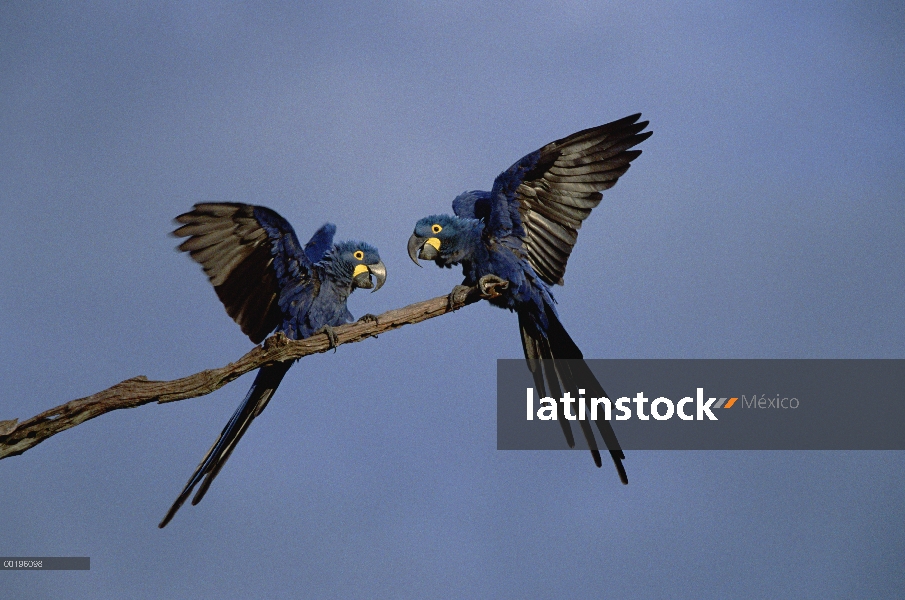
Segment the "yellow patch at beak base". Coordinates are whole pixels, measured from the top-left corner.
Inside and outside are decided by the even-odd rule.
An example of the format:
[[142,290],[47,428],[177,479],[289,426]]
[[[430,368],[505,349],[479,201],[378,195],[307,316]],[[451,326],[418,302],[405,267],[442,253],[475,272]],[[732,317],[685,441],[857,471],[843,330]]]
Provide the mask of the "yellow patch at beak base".
[[432,238],[427,239],[425,243],[425,244],[430,245],[436,250],[439,252],[440,246],[441,244],[439,239],[435,237],[430,237]]
[[356,277],[361,274],[367,272],[368,270],[367,266],[363,265],[364,264],[360,264],[355,267],[355,268],[353,272],[353,278]]

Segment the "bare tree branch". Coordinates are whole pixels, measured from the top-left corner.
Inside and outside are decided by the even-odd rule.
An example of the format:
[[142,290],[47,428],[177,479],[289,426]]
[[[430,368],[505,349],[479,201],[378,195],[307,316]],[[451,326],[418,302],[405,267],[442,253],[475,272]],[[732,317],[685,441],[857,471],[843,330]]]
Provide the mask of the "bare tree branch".
[[[280,333],[268,338],[262,346],[257,346],[237,361],[220,368],[206,370],[193,375],[170,381],[153,381],[144,376],[133,377],[85,398],[76,399],[41,413],[21,423],[16,419],[0,421],[0,459],[20,454],[55,434],[110,411],[141,406],[153,402],[163,403],[197,397],[211,393],[242,375],[269,363],[300,358],[312,354],[325,352],[331,348],[326,335],[316,335],[301,341],[290,340]],[[506,287],[507,282],[491,285],[489,295],[482,295],[478,288],[457,288],[450,308],[449,296],[443,296],[388,311],[378,316],[376,320],[348,324],[334,328],[337,345],[356,342],[410,324],[416,323],[442,315],[496,294],[495,286]]]

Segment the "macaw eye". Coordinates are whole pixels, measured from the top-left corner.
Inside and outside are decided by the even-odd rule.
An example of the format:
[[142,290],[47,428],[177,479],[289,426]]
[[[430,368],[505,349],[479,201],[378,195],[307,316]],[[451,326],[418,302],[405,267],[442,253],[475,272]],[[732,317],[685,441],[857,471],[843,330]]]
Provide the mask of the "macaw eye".
[[431,229],[434,234],[437,234],[441,232],[443,228],[439,224],[436,224],[432,225]]
[[354,259],[359,260],[359,261],[363,260],[364,256],[364,253],[360,250],[353,252]]

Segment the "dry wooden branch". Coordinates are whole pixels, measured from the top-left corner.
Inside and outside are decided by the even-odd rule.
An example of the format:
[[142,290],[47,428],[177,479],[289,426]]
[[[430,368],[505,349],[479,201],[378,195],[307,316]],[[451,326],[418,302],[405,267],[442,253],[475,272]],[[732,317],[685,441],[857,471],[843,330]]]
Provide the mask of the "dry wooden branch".
[[[0,459],[20,454],[55,434],[110,411],[141,406],[153,402],[163,403],[207,395],[239,377],[268,363],[299,358],[332,349],[326,335],[316,335],[301,341],[293,341],[277,333],[236,361],[221,368],[206,370],[196,374],[172,381],[152,381],[143,376],[134,377],[87,397],[74,400],[46,411],[20,423],[16,419],[0,421]],[[353,323],[334,328],[337,345],[356,342],[410,324],[416,323],[451,312],[484,298],[476,286],[455,294],[451,309],[446,295],[385,312],[377,317],[377,321]]]

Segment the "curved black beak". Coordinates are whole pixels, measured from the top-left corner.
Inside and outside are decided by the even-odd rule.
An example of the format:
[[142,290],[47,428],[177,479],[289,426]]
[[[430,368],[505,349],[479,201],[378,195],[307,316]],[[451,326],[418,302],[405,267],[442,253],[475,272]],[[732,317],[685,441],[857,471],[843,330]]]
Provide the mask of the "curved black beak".
[[418,261],[418,253],[427,238],[420,237],[413,233],[408,242],[407,248],[408,250],[408,254],[414,263],[420,267],[422,267]]
[[376,283],[371,293],[374,293],[382,287],[386,279],[387,274],[385,265],[381,260],[377,264],[369,265],[368,269],[375,278]]
[[434,260],[439,256],[440,240],[434,237],[430,238],[423,238],[413,234],[408,243],[408,252],[411,259],[420,267],[417,259],[420,258],[426,260]]
[[[380,261],[373,265],[360,265],[356,269],[359,273],[353,277],[353,282],[356,288],[370,289],[373,288],[371,293],[375,292],[382,287],[386,279],[386,270],[384,262]],[[371,281],[371,275],[375,277],[376,285]]]

